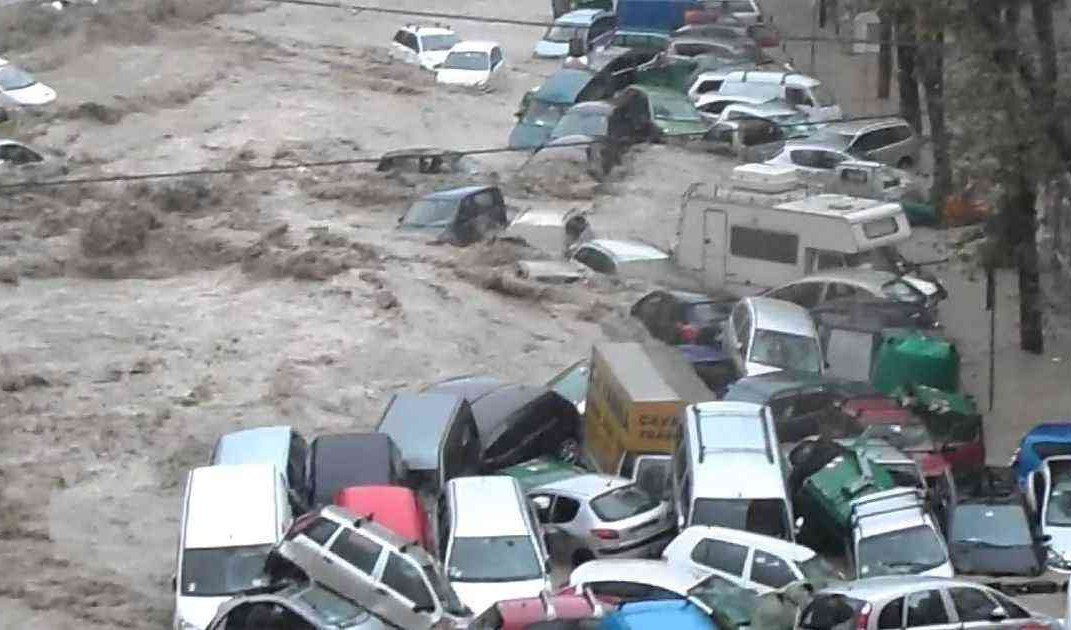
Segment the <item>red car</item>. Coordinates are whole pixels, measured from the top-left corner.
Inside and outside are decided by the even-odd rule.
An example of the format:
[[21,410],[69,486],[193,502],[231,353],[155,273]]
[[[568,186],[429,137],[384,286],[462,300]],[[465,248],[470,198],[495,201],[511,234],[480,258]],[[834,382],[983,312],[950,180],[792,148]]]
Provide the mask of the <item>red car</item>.
[[582,595],[571,592],[552,595],[544,592],[537,597],[501,601],[492,606],[474,620],[470,626],[470,630],[524,630],[536,623],[555,620],[579,620],[601,617],[615,608],[601,602],[587,590]]
[[426,514],[415,492],[409,488],[398,486],[358,486],[341,489],[335,496],[334,503],[358,515],[367,516],[373,521],[386,527],[407,539],[415,541],[426,549],[432,551],[430,531]]

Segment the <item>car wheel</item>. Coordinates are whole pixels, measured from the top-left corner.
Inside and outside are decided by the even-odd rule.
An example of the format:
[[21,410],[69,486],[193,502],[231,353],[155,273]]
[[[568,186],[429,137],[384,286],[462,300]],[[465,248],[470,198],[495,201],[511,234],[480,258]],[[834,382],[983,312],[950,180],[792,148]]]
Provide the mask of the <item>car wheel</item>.
[[574,552],[572,559],[572,564],[574,569],[587,562],[596,558],[590,550],[585,549],[581,549]]
[[909,170],[913,166],[914,162],[910,157],[905,156],[897,162],[897,167],[903,170]]

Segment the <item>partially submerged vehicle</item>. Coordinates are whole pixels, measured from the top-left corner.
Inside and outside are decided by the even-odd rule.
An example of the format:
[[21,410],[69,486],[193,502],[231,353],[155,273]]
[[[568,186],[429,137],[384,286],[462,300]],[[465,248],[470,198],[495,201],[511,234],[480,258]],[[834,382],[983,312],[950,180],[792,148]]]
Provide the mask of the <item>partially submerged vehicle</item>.
[[579,263],[597,273],[652,282],[663,281],[672,275],[672,268],[669,255],[651,245],[638,241],[630,241],[599,238],[582,242],[574,247],[569,257],[570,261]]
[[353,486],[376,485],[400,485],[406,483],[408,472],[401,453],[388,434],[376,432],[320,435],[312,441],[308,460],[309,482],[308,506],[317,507],[333,502],[341,489]]
[[445,60],[449,51],[453,46],[461,41],[455,32],[448,28],[437,25],[431,26],[415,24],[410,24],[398,30],[393,39],[390,49],[390,53],[392,57],[409,64],[418,65],[422,68],[433,71]]
[[505,240],[518,241],[556,258],[563,258],[577,242],[590,239],[593,235],[587,216],[587,210],[571,207],[540,207],[523,211],[516,216],[499,238]]
[[401,452],[413,485],[439,489],[450,479],[459,476],[475,474],[480,470],[481,443],[471,407],[461,395],[447,393],[400,393],[393,396],[375,430],[389,435]]
[[613,90],[609,77],[605,74],[580,69],[562,68],[549,77],[540,87],[526,92],[515,115],[518,121],[510,134],[508,143],[510,148],[537,148],[546,143],[559,120],[572,105],[581,102],[606,98],[612,95]]
[[19,106],[44,106],[56,100],[56,91],[39,81],[29,73],[5,59],[0,58],[0,96],[9,103]]
[[430,234],[436,240],[462,245],[468,245],[506,227],[508,223],[502,192],[496,186],[468,186],[429,194],[412,204],[403,216],[399,218],[399,229]]
[[495,89],[503,82],[505,74],[505,61],[502,46],[496,42],[484,41],[465,41],[453,45],[442,64],[436,67],[436,82],[439,84],[488,90]]

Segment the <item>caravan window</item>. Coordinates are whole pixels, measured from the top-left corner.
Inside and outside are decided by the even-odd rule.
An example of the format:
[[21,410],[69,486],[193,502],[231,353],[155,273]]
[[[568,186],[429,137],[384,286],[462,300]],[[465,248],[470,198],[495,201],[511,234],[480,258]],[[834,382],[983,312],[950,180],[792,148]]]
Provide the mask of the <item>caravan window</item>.
[[741,226],[733,226],[731,230],[730,247],[731,254],[735,256],[785,264],[796,265],[798,258],[798,236],[790,233],[778,232]]
[[863,224],[863,232],[866,237],[872,239],[880,238],[894,234],[898,231],[898,225],[895,217],[887,217],[887,218],[870,221]]

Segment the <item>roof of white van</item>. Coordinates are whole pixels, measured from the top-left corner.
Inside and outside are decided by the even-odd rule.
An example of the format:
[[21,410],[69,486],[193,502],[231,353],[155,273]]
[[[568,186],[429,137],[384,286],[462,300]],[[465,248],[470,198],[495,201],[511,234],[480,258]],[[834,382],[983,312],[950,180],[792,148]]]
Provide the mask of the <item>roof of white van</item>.
[[754,317],[756,328],[789,334],[814,337],[816,333],[814,320],[806,309],[794,303],[767,297],[752,297],[746,299],[750,302]]
[[202,466],[191,471],[188,481],[188,498],[184,544],[186,548],[206,548],[274,544],[278,541],[275,466],[264,464]]
[[791,85],[809,87],[819,85],[821,82],[814,78],[803,74],[791,72],[761,71],[757,71],[746,70],[732,72],[726,75],[725,81],[742,82],[773,83],[783,83],[787,85]]
[[775,208],[843,218],[852,224],[890,216],[895,216],[903,212],[902,206],[898,203],[875,200],[836,194],[819,194],[777,205]]
[[[777,447],[777,437],[765,426],[766,420],[762,413],[762,406],[754,403],[717,401],[696,404],[688,410],[698,416],[688,419],[696,422],[698,427],[697,438],[704,457],[695,467],[693,488],[699,498],[784,498],[785,491]],[[731,479],[738,479],[740,483],[726,483]],[[754,474],[758,471],[769,471],[761,474]],[[698,457],[698,450],[693,454]]]
[[[524,507],[517,499],[516,482],[511,476],[485,476],[461,477],[450,480],[458,508],[453,515],[456,524],[455,537],[506,536],[528,535],[529,531],[522,511]],[[491,505],[494,509],[483,509]],[[507,509],[515,506],[520,509]]]
[[787,494],[782,473],[774,453],[772,462],[764,455],[754,452],[727,452],[723,453],[708,453],[703,462],[696,466],[693,487],[695,498],[752,499],[768,498],[785,499]]

